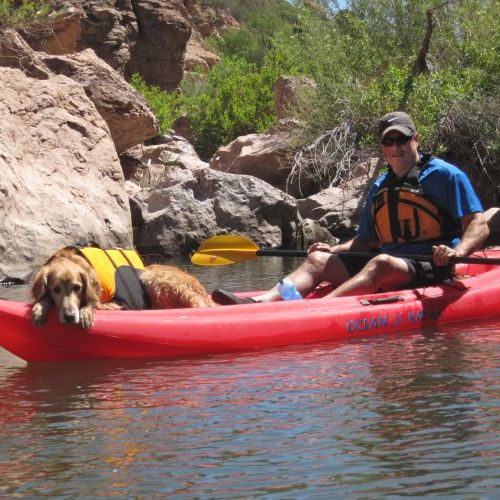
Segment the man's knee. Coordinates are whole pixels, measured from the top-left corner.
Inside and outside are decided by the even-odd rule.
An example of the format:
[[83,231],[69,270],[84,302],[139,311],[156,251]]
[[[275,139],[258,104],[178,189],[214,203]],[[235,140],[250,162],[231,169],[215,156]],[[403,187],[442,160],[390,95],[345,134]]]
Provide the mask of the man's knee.
[[394,262],[394,258],[387,254],[379,254],[373,258],[369,261],[366,267],[372,271],[379,273],[384,273],[392,271],[396,269],[397,267]]
[[381,287],[390,286],[399,286],[411,280],[411,273],[405,261],[396,258],[386,254],[380,254],[370,260],[364,270],[370,275],[372,280],[378,283]]
[[329,260],[332,255],[331,253],[319,251],[315,251],[307,254],[306,260],[311,266],[317,269],[324,269]]

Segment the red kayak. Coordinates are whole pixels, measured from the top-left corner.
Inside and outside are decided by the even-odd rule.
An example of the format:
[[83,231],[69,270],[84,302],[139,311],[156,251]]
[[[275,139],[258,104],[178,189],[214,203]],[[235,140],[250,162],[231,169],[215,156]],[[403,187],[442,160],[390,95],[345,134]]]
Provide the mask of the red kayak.
[[[319,299],[320,289],[305,300],[192,309],[141,311],[97,311],[93,329],[84,330],[79,327],[60,325],[53,310],[47,324],[42,327],[32,326],[30,319],[30,304],[0,299],[0,345],[13,354],[29,362],[45,362],[108,358],[159,358],[180,357],[254,349],[399,332],[419,328],[498,316],[500,309],[500,265],[474,264],[457,264],[458,278],[438,286],[376,294],[328,299]],[[500,257],[500,248],[480,252],[477,257]]]

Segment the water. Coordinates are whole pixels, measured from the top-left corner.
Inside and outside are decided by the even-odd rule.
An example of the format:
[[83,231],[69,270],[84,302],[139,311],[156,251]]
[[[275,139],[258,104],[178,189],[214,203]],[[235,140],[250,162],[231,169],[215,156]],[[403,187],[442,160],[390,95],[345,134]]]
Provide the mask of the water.
[[[429,496],[468,498],[497,498],[500,492],[499,397],[499,351],[497,347],[500,320],[347,342],[334,342],[176,361],[105,361],[28,365],[4,352],[0,353],[0,496],[96,497],[253,498],[365,498]],[[232,267],[194,269],[209,289],[222,285],[232,290],[270,287],[295,264],[290,259],[266,258]],[[23,296],[27,289],[4,290],[2,295]]]

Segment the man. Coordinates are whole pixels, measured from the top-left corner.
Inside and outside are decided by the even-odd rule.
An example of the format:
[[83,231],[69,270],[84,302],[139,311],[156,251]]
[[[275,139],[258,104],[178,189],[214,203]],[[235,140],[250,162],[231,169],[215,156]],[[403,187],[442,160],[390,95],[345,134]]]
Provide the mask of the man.
[[[329,281],[336,287],[327,297],[373,293],[382,290],[387,291],[405,287],[425,286],[441,282],[452,276],[453,268],[449,260],[454,256],[466,256],[481,248],[489,234],[482,206],[466,174],[454,166],[432,156],[418,154],[418,134],[410,116],[403,112],[392,112],[380,119],[378,132],[382,154],[387,163],[387,171],[376,180],[369,191],[357,235],[348,242],[332,246],[322,243],[315,243],[308,250],[308,254],[303,264],[288,276],[302,295],[307,295],[322,281]],[[223,290],[214,290],[213,299],[220,304],[233,304],[251,302],[267,302],[280,299],[276,287],[253,299],[239,298]],[[347,255],[335,255],[330,252],[367,252],[378,251],[373,257],[362,258]],[[432,255],[434,262],[421,262],[392,255]]]

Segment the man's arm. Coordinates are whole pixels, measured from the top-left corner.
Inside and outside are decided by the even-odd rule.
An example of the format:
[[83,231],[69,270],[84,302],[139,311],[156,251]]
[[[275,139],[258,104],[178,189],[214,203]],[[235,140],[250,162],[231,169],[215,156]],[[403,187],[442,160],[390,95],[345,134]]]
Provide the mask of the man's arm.
[[489,234],[489,230],[488,225],[483,213],[479,212],[477,213],[469,214],[461,218],[461,223],[463,230],[463,234],[460,242],[455,248],[451,248],[445,245],[441,245],[433,247],[433,253],[434,263],[439,266],[443,266],[448,265],[452,256],[467,256],[477,250],[481,249]]

